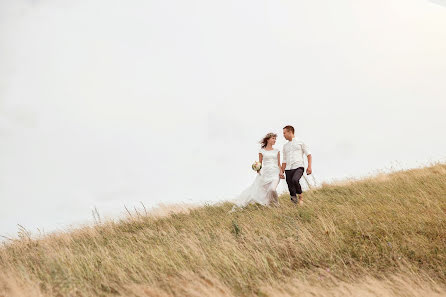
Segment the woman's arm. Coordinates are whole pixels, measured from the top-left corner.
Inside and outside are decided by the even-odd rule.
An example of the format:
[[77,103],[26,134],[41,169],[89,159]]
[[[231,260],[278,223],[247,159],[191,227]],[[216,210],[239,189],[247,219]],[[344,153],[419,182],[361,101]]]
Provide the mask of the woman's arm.
[[[263,160],[263,154],[261,153],[259,153],[259,161],[262,165],[263,167],[263,162],[262,164]],[[259,173],[260,171],[261,170],[256,171]]]

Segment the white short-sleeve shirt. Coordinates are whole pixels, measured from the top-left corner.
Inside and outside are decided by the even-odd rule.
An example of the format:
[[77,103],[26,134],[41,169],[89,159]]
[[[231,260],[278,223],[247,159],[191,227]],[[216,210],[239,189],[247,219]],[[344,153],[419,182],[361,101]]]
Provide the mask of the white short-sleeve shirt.
[[311,154],[308,145],[294,137],[292,140],[287,142],[283,147],[283,163],[286,163],[286,167],[285,170],[295,169],[300,167],[304,167],[304,154],[307,156]]

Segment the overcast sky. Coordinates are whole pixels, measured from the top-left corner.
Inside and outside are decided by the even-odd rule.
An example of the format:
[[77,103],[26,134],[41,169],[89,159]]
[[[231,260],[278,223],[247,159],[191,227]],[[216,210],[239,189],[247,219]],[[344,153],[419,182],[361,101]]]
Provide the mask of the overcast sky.
[[[34,232],[38,228],[48,231],[63,229],[70,225],[92,221],[91,209],[96,207],[103,216],[120,216],[125,206],[132,208],[142,201],[147,207],[160,203],[218,201],[234,197],[256,178],[249,165],[257,158],[258,142],[267,131],[279,133],[277,147],[281,149],[285,141],[281,135],[283,125],[295,125],[297,136],[309,144],[314,158],[314,174],[319,182],[367,175],[382,170],[416,167],[446,158],[446,0],[339,0],[335,1],[247,0],[166,0],[160,1],[134,0],[122,1],[100,0],[0,0],[0,234],[14,236],[19,223]],[[282,180],[279,191],[286,189]]]

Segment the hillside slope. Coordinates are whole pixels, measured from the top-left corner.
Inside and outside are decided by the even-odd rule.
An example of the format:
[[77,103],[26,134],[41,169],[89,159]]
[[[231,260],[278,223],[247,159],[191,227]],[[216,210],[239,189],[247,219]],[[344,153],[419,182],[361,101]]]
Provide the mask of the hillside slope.
[[21,233],[21,239],[5,243],[0,249],[0,296],[297,296],[426,296],[446,296],[446,165],[440,164],[427,168],[398,172],[339,185],[327,185],[306,193],[306,203],[302,208],[292,204],[286,196],[280,197],[280,208],[251,206],[242,211],[229,214],[230,204],[197,208],[185,214],[175,214],[162,218],[135,214],[127,219],[114,222],[107,222],[64,233],[48,235],[40,239],[30,239],[26,232]]

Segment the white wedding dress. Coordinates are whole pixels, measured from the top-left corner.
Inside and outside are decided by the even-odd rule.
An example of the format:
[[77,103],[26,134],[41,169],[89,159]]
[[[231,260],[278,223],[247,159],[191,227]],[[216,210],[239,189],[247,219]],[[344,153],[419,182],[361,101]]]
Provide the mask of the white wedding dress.
[[262,148],[258,151],[263,155],[262,167],[259,175],[258,173],[253,183],[238,196],[233,202],[235,205],[232,210],[244,207],[251,203],[258,203],[264,205],[278,204],[278,197],[276,189],[280,180],[279,174],[280,170],[278,163],[278,156],[279,150],[275,149],[269,151]]

